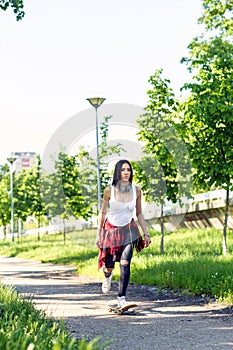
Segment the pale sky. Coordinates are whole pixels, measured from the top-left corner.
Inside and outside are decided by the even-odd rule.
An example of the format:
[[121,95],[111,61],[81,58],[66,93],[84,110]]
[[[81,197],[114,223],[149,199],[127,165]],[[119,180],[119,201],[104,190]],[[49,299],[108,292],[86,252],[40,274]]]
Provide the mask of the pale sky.
[[42,154],[52,135],[68,118],[91,107],[85,98],[98,96],[107,98],[105,103],[128,103],[145,107],[147,103],[147,91],[150,87],[148,80],[156,69],[164,68],[164,77],[170,79],[177,96],[180,88],[190,77],[185,66],[180,64],[180,59],[187,54],[187,46],[193,38],[201,32],[201,27],[196,23],[202,12],[202,0],[98,0],[24,0],[26,15],[22,21],[17,22],[11,9],[5,12],[0,11],[0,111],[1,125],[0,148],[0,164],[4,163],[11,152],[36,152]]

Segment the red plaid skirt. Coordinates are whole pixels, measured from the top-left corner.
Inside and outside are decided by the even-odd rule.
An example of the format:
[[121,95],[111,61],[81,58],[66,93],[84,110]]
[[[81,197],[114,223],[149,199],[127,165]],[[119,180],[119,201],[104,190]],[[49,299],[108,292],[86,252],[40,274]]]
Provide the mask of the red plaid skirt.
[[118,227],[114,226],[108,221],[105,222],[103,229],[100,230],[99,235],[99,248],[98,265],[98,269],[105,265],[105,261],[107,254],[111,254],[114,261],[119,262],[121,258],[123,247],[125,245],[131,243],[138,253],[144,248],[144,240],[143,240],[137,225],[133,219],[130,223],[122,227]]

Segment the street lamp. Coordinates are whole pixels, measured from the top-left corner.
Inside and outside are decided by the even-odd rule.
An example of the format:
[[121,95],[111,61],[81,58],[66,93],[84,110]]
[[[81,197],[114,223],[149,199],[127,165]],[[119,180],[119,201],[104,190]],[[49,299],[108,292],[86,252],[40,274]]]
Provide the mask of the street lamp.
[[11,228],[12,242],[14,242],[14,205],[13,188],[13,174],[14,172],[13,165],[16,159],[15,157],[9,157],[7,159],[10,164],[10,185],[11,203]]
[[101,190],[100,171],[100,163],[99,148],[98,129],[98,113],[97,111],[100,106],[101,106],[105,99],[105,98],[96,97],[94,98],[87,98],[87,99],[91,105],[95,108],[96,112],[96,139],[97,157],[97,171],[98,197],[98,212],[100,211],[101,207]]

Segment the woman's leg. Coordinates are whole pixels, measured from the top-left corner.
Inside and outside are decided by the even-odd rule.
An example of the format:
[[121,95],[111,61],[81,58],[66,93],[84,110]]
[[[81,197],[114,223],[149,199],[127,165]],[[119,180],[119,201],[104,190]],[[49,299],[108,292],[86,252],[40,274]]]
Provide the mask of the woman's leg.
[[103,269],[105,276],[105,277],[109,277],[111,275],[112,271],[113,270],[115,265],[115,261],[113,261],[113,255],[109,254],[106,255],[106,256],[104,269]]
[[120,262],[120,280],[118,296],[120,297],[126,295],[126,291],[129,283],[130,277],[130,266],[133,253],[132,245],[130,244],[128,244],[124,246]]
[[105,265],[103,269],[104,275],[104,279],[102,285],[102,292],[106,294],[107,293],[110,291],[111,287],[112,271],[114,267],[115,263],[115,261],[113,261],[113,256],[109,254],[107,254],[105,261]]

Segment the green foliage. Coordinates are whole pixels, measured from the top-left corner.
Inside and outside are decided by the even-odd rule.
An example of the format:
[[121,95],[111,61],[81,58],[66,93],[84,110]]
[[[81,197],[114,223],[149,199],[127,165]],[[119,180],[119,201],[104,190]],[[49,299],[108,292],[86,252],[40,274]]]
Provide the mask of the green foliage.
[[107,348],[111,343],[111,341],[107,341],[103,344],[99,344],[99,341],[102,339],[99,337],[97,338],[96,338],[91,341],[87,341],[86,339],[82,339],[79,343],[79,350],[103,350]]
[[41,170],[41,161],[39,155],[37,158],[37,165],[28,170],[23,170],[19,172],[19,173],[15,175],[14,186],[14,194],[15,208],[16,216],[24,220],[30,215],[34,215],[37,219],[39,223],[41,219],[45,214],[45,208],[44,203],[41,196],[40,189],[41,182],[40,178]]
[[134,170],[136,182],[140,184],[143,194],[147,202],[153,201],[161,203],[166,196],[167,191],[165,176],[160,164],[157,158],[152,156],[147,156],[143,157],[143,159],[139,161],[133,161],[132,164]]
[[225,184],[230,185],[233,169],[233,158],[232,147],[233,143],[232,139],[233,135],[233,88],[232,84],[233,74],[233,58],[232,54],[233,50],[233,45],[223,41],[219,38],[217,38],[203,48],[202,55],[198,52],[199,58],[192,64],[199,67],[199,72],[195,77],[197,82],[186,84],[185,87],[191,90],[190,96],[185,103],[184,108],[184,117],[183,121],[184,135],[190,153],[193,161],[193,165],[198,171],[194,178],[197,185],[208,189],[213,185],[217,187]]
[[79,165],[74,156],[70,156],[60,152],[58,158],[59,159],[55,162],[56,176],[60,177],[65,200],[65,204],[64,208],[68,215],[74,212],[74,216],[87,218],[89,216],[85,206],[85,199],[82,194],[80,188],[80,170]]
[[188,65],[188,70],[194,75],[191,83],[185,84],[183,88],[189,90],[190,95],[183,105],[183,117],[180,128],[182,132],[192,159],[192,164],[195,169],[194,182],[198,188],[208,190],[212,187],[221,187],[226,189],[226,204],[224,225],[223,232],[223,254],[226,255],[226,237],[228,217],[229,199],[229,192],[232,187],[233,181],[233,98],[233,45],[232,41],[233,23],[232,11],[233,7],[233,3],[222,0],[218,1],[214,0],[203,0],[204,11],[202,16],[198,22],[204,24],[206,31],[199,37],[194,38],[189,45],[189,57],[181,60]]
[[[190,95],[183,105],[184,117],[182,121],[183,125],[183,136],[187,142],[187,146],[192,157],[193,165],[197,170],[195,177],[195,183],[200,187],[208,189],[213,185],[217,187],[221,186],[230,187],[233,170],[233,154],[232,150],[233,128],[233,46],[232,42],[233,22],[232,15],[233,3],[223,0],[219,1],[213,0],[203,0],[203,6],[204,10],[199,22],[205,24],[207,32],[214,33],[212,37],[203,38],[205,33],[199,37],[194,38],[189,45],[189,57],[181,60],[186,63],[190,72],[193,73],[193,80],[190,84],[185,84],[183,88],[190,91]],[[213,30],[217,28],[228,28],[224,32],[220,30],[219,33]],[[232,29],[231,30],[228,36],[228,29]]]
[[189,195],[190,189],[188,185],[190,181],[191,167],[190,162],[186,148],[178,132],[177,123],[179,103],[175,98],[172,89],[169,87],[170,81],[162,77],[162,69],[155,71],[153,76],[150,77],[149,81],[153,87],[148,92],[149,100],[145,114],[141,115],[138,120],[139,128],[139,140],[145,141],[144,151],[145,155],[141,161],[135,162],[133,165],[136,170],[136,177],[146,196],[147,200],[163,203],[166,198],[175,202],[180,196]]
[[25,15],[24,8],[23,0],[0,0],[0,9],[4,10],[4,11],[8,9],[8,7],[11,7],[13,10],[16,16],[16,20],[18,21],[22,19],[23,19],[24,15]]
[[163,206],[166,200],[170,200],[174,202],[181,200],[181,197],[190,196],[192,183],[191,178],[192,170],[188,152],[186,147],[178,132],[178,117],[179,103],[175,98],[172,90],[169,86],[170,80],[162,78],[163,69],[155,71],[154,75],[150,77],[149,81],[153,87],[148,92],[149,100],[144,114],[139,117],[138,121],[139,129],[139,139],[145,143],[143,148],[144,154],[142,159],[132,163],[135,170],[135,178],[141,187],[147,201],[156,202],[161,205],[161,218],[160,222],[161,228],[161,237],[160,252],[164,253],[164,235]]
[[233,20],[233,2],[228,0],[203,0],[203,12],[201,17],[200,17],[198,22],[205,25],[206,31],[216,29],[221,35],[232,36]]
[[[24,222],[29,215],[34,216],[37,220],[39,229],[46,213],[44,203],[42,199],[40,190],[41,180],[41,161],[38,155],[36,165],[28,170],[23,170],[14,176],[14,208],[15,216],[23,220]],[[40,239],[39,230],[38,231],[38,239]]]
[[10,202],[10,179],[9,166],[5,165],[1,167],[0,172],[0,225],[6,226],[10,221],[11,215],[10,209],[11,205]]
[[85,209],[89,217],[94,214],[97,203],[97,175],[96,167],[97,167],[95,160],[91,157],[88,151],[81,145],[78,152],[75,157],[79,166],[80,170],[79,175],[79,184],[82,195],[85,199]]

